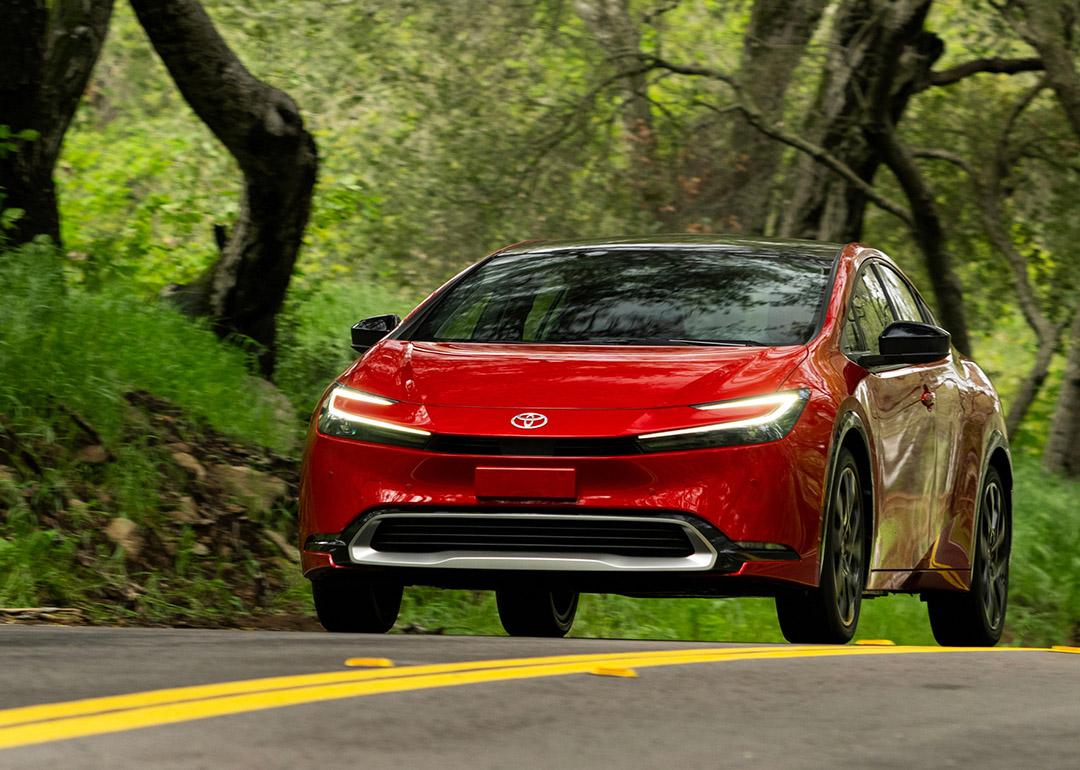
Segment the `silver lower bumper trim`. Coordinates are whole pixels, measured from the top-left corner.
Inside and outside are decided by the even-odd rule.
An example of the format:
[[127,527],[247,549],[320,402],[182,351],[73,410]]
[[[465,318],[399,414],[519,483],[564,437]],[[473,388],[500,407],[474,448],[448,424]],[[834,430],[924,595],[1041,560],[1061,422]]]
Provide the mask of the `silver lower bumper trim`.
[[[677,519],[643,516],[525,513],[455,513],[388,513],[375,515],[361,527],[349,543],[348,550],[351,561],[356,564],[396,567],[501,570],[600,572],[620,571],[663,572],[705,571],[713,567],[717,559],[717,552],[710,542],[693,526]],[[379,523],[395,518],[436,518],[440,517],[498,519],[627,521],[676,524],[685,530],[693,549],[690,555],[675,557],[642,557],[603,553],[544,553],[484,551],[445,551],[426,553],[412,553],[377,551],[370,546]]]

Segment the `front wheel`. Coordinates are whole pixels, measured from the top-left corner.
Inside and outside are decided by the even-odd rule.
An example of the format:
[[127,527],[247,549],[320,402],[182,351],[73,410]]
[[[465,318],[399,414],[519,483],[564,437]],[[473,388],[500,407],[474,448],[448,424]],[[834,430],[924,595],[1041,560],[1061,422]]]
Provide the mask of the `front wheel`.
[[391,629],[396,621],[403,595],[403,588],[400,584],[372,582],[349,575],[330,574],[315,579],[312,583],[313,600],[319,621],[326,630],[332,632],[373,633],[385,633]]
[[964,593],[940,592],[926,596],[931,627],[936,640],[943,646],[994,646],[1000,639],[1004,625],[1007,604],[1009,559],[1011,547],[1011,526],[1010,505],[999,472],[990,467],[983,484],[975,537],[970,591]]
[[510,636],[565,637],[573,624],[579,601],[579,593],[571,591],[530,590],[509,589],[496,591],[497,605],[501,623]]
[[852,638],[857,625],[865,583],[867,542],[866,537],[863,486],[858,466],[852,454],[843,448],[837,458],[837,467],[823,522],[822,575],[818,588],[798,593],[780,595],[776,599],[777,614],[782,633],[790,643],[844,644]]

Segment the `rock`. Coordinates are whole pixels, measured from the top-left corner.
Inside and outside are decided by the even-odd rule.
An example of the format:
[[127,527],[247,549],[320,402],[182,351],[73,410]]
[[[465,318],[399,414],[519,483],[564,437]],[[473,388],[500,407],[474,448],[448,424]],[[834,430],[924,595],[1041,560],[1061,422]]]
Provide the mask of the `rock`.
[[280,533],[269,529],[264,531],[265,536],[274,543],[284,555],[294,563],[300,563],[300,552],[298,548],[287,541]]
[[196,542],[191,548],[192,554],[197,556],[204,557],[209,555],[210,551],[208,547],[205,544]]
[[88,464],[101,464],[107,462],[110,458],[108,451],[98,443],[80,448],[73,457],[76,461]]
[[171,517],[176,520],[188,524],[205,523],[210,520],[200,517],[197,505],[191,496],[181,496],[178,501],[176,509],[170,513]]
[[175,451],[171,453],[173,459],[176,464],[187,471],[196,479],[200,481],[205,480],[207,473],[206,469],[190,453],[182,451]]
[[132,521],[123,517],[112,518],[105,530],[105,535],[124,550],[127,556],[135,559],[141,551],[144,543],[142,535],[138,531],[137,525]]
[[40,607],[14,608],[0,607],[0,623],[78,623],[84,620],[83,612],[77,608],[57,607]]
[[288,494],[288,486],[286,482],[270,474],[262,472],[247,466],[215,464],[208,467],[209,475],[230,495],[257,510],[263,511],[270,510],[275,502]]

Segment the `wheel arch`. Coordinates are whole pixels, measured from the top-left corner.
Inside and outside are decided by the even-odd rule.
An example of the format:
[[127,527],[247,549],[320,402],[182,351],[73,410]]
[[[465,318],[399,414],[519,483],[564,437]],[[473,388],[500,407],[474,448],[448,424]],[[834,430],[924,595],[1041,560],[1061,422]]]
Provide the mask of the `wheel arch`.
[[[1011,456],[1002,436],[995,430],[987,451],[987,467],[992,467],[997,470],[1007,488],[1011,502],[1011,496],[1014,482]],[[985,467],[982,475],[985,475]]]
[[852,453],[860,472],[863,497],[864,527],[867,548],[864,569],[868,575],[873,556],[872,552],[876,531],[876,518],[874,509],[872,460],[870,450],[870,442],[862,419],[856,411],[846,411],[836,420],[823,497],[819,528],[819,543],[818,578],[820,582],[824,561],[825,518],[831,494],[836,468],[836,460],[841,450],[846,448]]

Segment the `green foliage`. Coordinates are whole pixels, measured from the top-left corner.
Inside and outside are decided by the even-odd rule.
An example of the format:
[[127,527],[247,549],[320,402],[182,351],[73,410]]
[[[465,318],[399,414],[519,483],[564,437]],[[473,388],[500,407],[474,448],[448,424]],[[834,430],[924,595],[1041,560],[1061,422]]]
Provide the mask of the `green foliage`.
[[155,302],[148,302],[122,283],[98,293],[65,286],[59,256],[48,244],[35,243],[4,255],[0,269],[0,296],[18,299],[0,304],[0,415],[8,415],[19,429],[34,435],[52,436],[58,416],[70,410],[87,419],[108,443],[118,442],[125,404],[122,393],[131,390],[147,390],[172,401],[223,432],[272,447],[285,448],[293,444],[296,426],[276,420],[274,401],[261,397],[262,387],[249,372],[249,357],[239,350],[221,345],[209,328]]
[[[252,564],[220,562],[202,560],[197,570],[191,564],[191,539],[179,545],[173,566],[151,574],[129,574],[122,551],[101,537],[109,518],[120,515],[137,523],[143,532],[152,533],[164,522],[160,490],[166,487],[167,456],[124,398],[127,391],[146,390],[174,401],[197,421],[249,443],[285,449],[295,447],[300,425],[280,418],[280,399],[267,394],[267,385],[249,373],[251,362],[243,351],[219,341],[209,329],[116,283],[100,293],[65,285],[60,255],[47,243],[40,241],[0,255],[0,310],[0,428],[5,461],[22,469],[22,482],[9,466],[0,469],[0,604],[8,606],[60,605],[81,607],[93,621],[233,623],[246,611],[224,569],[253,569]],[[100,464],[80,462],[74,448],[100,440],[112,461]],[[119,597],[121,601],[101,601],[101,597]]]
[[1007,630],[1015,641],[1028,644],[1065,643],[1069,640],[1080,641],[1080,504],[1080,481],[1070,481],[1045,473],[1033,461],[1017,464],[1014,497],[1014,550],[1010,569],[1011,591]]
[[19,151],[21,143],[36,141],[40,135],[36,130],[30,129],[25,129],[18,131],[12,131],[9,125],[0,124],[0,158],[12,153]]
[[343,275],[314,289],[293,292],[279,320],[280,355],[275,376],[276,383],[290,398],[300,413],[309,414],[326,385],[357,356],[350,346],[349,328],[362,318],[387,313],[405,314],[415,302],[402,292],[374,282],[358,281]]

